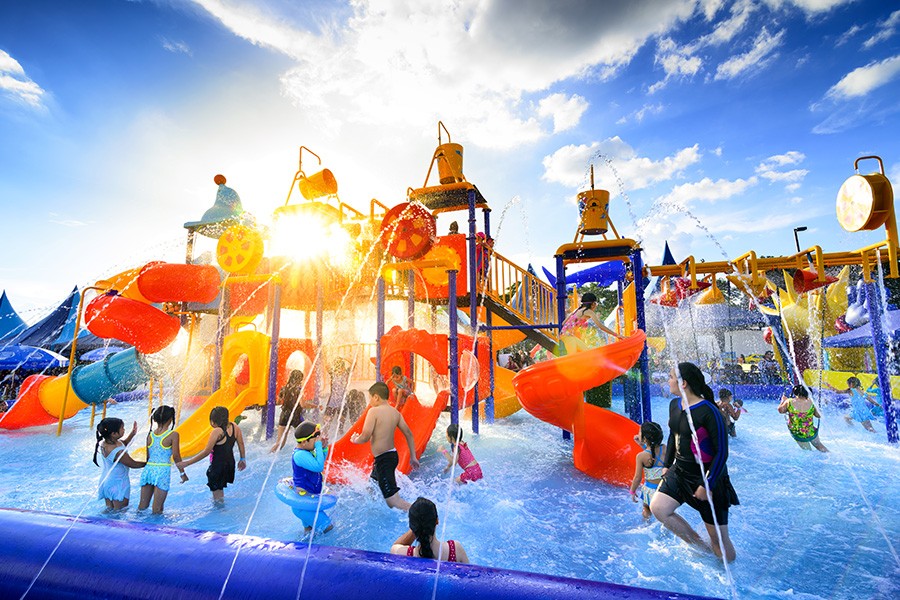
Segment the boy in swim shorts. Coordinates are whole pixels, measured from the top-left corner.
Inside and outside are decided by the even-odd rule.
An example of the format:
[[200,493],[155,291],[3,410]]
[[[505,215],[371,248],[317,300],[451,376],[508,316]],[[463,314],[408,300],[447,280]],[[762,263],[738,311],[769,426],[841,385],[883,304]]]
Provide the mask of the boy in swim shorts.
[[400,413],[388,403],[389,391],[388,386],[382,382],[377,382],[369,388],[370,400],[370,408],[366,416],[361,433],[354,433],[349,440],[357,445],[369,442],[374,461],[371,477],[376,481],[388,506],[392,508],[396,508],[406,511],[411,504],[400,497],[395,474],[399,459],[397,452],[393,444],[395,430],[399,429],[408,444],[411,468],[417,468],[419,464],[416,455],[412,432]]

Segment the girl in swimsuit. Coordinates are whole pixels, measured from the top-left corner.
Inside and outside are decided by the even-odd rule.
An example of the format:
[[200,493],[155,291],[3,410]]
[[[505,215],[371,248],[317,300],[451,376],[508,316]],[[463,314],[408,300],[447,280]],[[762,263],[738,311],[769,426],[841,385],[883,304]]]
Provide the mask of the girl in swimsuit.
[[[98,497],[104,499],[108,510],[118,510],[128,507],[130,494],[130,481],[128,468],[143,468],[145,463],[134,460],[126,451],[126,446],[133,438],[137,431],[137,425],[135,421],[131,432],[126,438],[124,424],[120,418],[109,417],[101,420],[96,429],[96,443],[93,458],[94,464],[103,467],[98,493]],[[97,461],[98,453],[102,456],[102,465]]]
[[822,418],[817,408],[810,399],[807,389],[800,384],[792,388],[792,397],[782,396],[781,402],[777,409],[779,413],[787,415],[787,426],[792,436],[801,448],[809,450],[811,445],[821,452],[828,452],[828,449],[818,440],[818,423],[814,420]]
[[[651,517],[650,502],[662,478],[663,464],[663,457],[666,451],[666,446],[662,444],[663,432],[660,425],[651,421],[642,423],[639,435],[635,436],[635,441],[646,450],[637,455],[635,473],[630,489],[631,498],[635,502],[642,501],[642,510],[643,516],[646,520]],[[640,486],[643,478],[644,485]]]
[[596,330],[600,330],[608,336],[620,339],[624,338],[605,326],[594,311],[597,305],[597,298],[595,294],[588,292],[581,297],[581,305],[566,318],[561,329],[561,335],[572,336],[579,339],[588,347],[596,347],[606,342]]
[[[469,564],[469,559],[461,543],[451,540],[443,542],[434,535],[439,521],[435,504],[427,499],[420,497],[409,507],[409,530],[398,538],[391,547],[390,554],[436,559],[444,561]],[[413,544],[417,541],[418,545]]]
[[233,450],[234,443],[239,446],[240,458],[237,464],[237,470],[242,471],[246,468],[245,449],[241,430],[237,424],[229,421],[229,415],[227,407],[217,406],[210,411],[210,424],[212,428],[206,448],[192,458],[176,463],[180,471],[210,455],[210,464],[207,470],[208,486],[212,493],[214,503],[219,504],[224,503],[224,489],[228,483],[234,483],[235,465]]
[[[143,469],[140,481],[141,489],[141,495],[138,510],[144,510],[153,502],[152,514],[161,514],[169,490],[171,466],[173,459],[176,463],[181,460],[179,445],[179,433],[173,430],[176,413],[174,407],[163,405],[154,410],[150,420],[156,425],[155,430],[148,434],[146,443],[147,451],[147,466]],[[181,473],[181,484],[188,480],[187,476],[182,468]]]
[[444,474],[452,468],[455,454],[457,463],[464,470],[456,479],[456,483],[465,483],[477,481],[483,478],[483,474],[479,464],[475,459],[472,453],[469,449],[466,443],[462,442],[462,431],[457,424],[450,424],[447,429],[447,437],[450,444],[450,450],[442,450],[448,461]]
[[848,424],[852,424],[854,420],[860,422],[866,430],[874,433],[875,431],[870,420],[874,418],[873,407],[881,408],[881,405],[872,398],[869,393],[863,391],[860,380],[857,377],[853,376],[847,379],[848,389],[844,390],[840,390],[828,385],[833,391],[840,393],[846,393],[850,394],[851,411],[849,415],[845,415],[845,419]]

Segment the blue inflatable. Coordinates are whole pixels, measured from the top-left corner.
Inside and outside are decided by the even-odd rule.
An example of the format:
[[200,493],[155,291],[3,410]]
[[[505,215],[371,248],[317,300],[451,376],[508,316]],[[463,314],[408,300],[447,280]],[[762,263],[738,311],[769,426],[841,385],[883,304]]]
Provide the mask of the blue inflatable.
[[[338,497],[328,494],[317,495],[308,493],[303,490],[299,493],[294,489],[291,478],[286,478],[279,481],[275,488],[275,494],[278,499],[291,507],[292,511],[303,523],[305,528],[312,528],[315,522],[316,532],[322,532],[331,527],[331,520],[325,511],[334,507]],[[316,520],[316,511],[320,511]]]

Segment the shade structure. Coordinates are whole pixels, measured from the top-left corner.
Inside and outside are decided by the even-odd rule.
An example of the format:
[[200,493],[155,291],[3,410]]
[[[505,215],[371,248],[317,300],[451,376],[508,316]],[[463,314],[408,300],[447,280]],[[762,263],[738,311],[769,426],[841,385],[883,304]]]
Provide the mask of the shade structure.
[[[825,338],[822,346],[834,348],[872,347],[875,342],[873,337],[872,326],[870,322],[857,328],[847,332]],[[888,340],[900,340],[900,310],[888,311],[883,317],[882,328]]]
[[36,371],[51,368],[68,366],[68,359],[61,355],[45,349],[24,345],[13,345],[0,349],[0,370],[17,370]]

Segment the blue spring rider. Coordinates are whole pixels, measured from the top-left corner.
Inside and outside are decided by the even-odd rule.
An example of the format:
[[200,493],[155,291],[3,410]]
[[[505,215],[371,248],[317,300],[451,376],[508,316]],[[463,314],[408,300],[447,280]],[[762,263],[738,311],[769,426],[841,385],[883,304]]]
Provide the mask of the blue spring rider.
[[[301,520],[305,528],[310,529],[315,524],[316,532],[321,533],[330,528],[331,519],[325,511],[334,507],[338,497],[328,494],[317,495],[308,493],[303,490],[299,493],[294,489],[291,478],[286,478],[279,481],[275,488],[275,496],[290,507],[295,516]],[[318,508],[318,518],[315,517]]]

